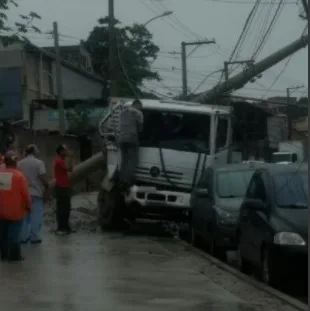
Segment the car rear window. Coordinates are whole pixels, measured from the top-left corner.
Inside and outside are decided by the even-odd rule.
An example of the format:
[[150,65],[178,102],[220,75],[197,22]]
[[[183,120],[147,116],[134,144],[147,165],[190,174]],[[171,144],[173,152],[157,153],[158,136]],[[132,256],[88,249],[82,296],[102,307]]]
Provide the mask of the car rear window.
[[294,173],[276,175],[273,179],[274,183],[275,196],[277,205],[281,207],[302,208],[308,208],[308,174],[303,172],[292,172]]

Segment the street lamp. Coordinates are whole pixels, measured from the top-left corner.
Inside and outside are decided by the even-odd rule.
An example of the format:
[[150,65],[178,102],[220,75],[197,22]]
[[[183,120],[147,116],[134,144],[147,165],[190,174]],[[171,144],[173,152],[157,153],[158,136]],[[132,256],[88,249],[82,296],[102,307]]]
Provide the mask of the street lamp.
[[[173,14],[173,11],[166,11],[161,14],[152,18],[143,24],[144,28],[145,27],[150,23],[153,21],[163,17],[169,16],[169,15]],[[144,48],[143,46],[138,52],[138,55],[140,55],[140,54]]]
[[144,28],[146,26],[153,21],[160,18],[168,16],[174,13],[172,12],[174,11],[166,11],[161,14],[152,18],[143,24]]

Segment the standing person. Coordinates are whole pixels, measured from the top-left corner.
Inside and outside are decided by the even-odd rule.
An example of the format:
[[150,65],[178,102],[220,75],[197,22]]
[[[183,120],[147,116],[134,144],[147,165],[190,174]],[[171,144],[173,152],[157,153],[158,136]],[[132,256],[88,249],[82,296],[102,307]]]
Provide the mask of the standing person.
[[46,168],[44,163],[42,160],[38,159],[39,151],[36,145],[30,144],[25,150],[25,158],[18,162],[18,168],[23,174],[28,182],[28,187],[31,198],[32,204],[32,208],[30,213],[26,217],[23,223],[21,238],[21,243],[24,244],[28,243],[29,241],[33,244],[39,244],[42,242],[41,235],[41,229],[43,220],[44,204],[44,197],[47,193],[49,188],[46,173]]
[[139,134],[142,130],[143,124],[142,102],[137,99],[133,101],[131,106],[122,110],[120,117],[120,128],[119,143],[121,155],[120,179],[122,190],[126,190],[134,184],[134,180],[136,167],[138,163],[139,147]]
[[[68,150],[67,146],[62,144],[57,147],[56,151],[57,155],[54,161],[53,166],[53,170],[55,181],[56,212],[57,228],[57,234],[62,235],[69,234],[73,232],[70,226],[69,221],[71,209],[71,197],[69,181],[69,173],[71,173],[73,169],[73,154]],[[68,164],[66,163],[66,159],[68,159]]]
[[28,186],[26,178],[23,175],[17,168],[17,162],[18,158],[15,152],[10,151],[5,154],[4,161],[6,167],[0,170],[0,246],[1,260],[18,261],[22,260],[20,242],[20,236],[23,220],[28,212],[31,210],[31,199],[28,190]]

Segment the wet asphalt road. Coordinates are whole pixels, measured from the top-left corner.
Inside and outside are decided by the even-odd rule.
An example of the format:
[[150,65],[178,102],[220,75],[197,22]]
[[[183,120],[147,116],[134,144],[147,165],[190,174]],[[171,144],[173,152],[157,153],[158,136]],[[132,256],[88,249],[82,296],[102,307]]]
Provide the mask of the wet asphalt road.
[[26,260],[21,263],[0,263],[1,289],[0,293],[1,309],[7,311],[45,311],[63,310],[70,311],[113,311],[117,310],[140,311],[162,310],[197,311],[251,311],[266,310],[297,311],[284,303],[216,267],[205,259],[194,253],[162,230],[158,225],[145,224],[124,233],[93,233],[81,232],[68,237],[58,237],[48,232],[44,233],[44,244],[35,246],[27,245],[23,249]]

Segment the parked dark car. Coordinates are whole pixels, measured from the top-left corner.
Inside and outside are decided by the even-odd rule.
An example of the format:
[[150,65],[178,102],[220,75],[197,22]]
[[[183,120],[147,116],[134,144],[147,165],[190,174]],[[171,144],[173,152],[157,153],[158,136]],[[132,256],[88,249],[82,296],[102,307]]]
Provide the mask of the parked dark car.
[[225,260],[226,251],[236,249],[236,232],[239,209],[243,200],[248,184],[256,168],[263,164],[246,163],[244,164],[232,164],[219,167],[212,167],[208,168],[203,172],[197,185],[191,196],[191,208],[192,212],[191,233],[192,244],[196,244],[200,241],[207,246],[211,254]]
[[244,201],[241,205],[238,232],[238,247],[237,256],[240,269],[245,273],[249,274],[258,272],[258,276],[266,283],[274,286],[279,285],[278,280],[282,281],[289,277],[304,276],[308,276],[308,170],[308,166],[303,164],[279,165],[275,164],[271,164],[263,168],[258,169],[254,174],[249,185]]

